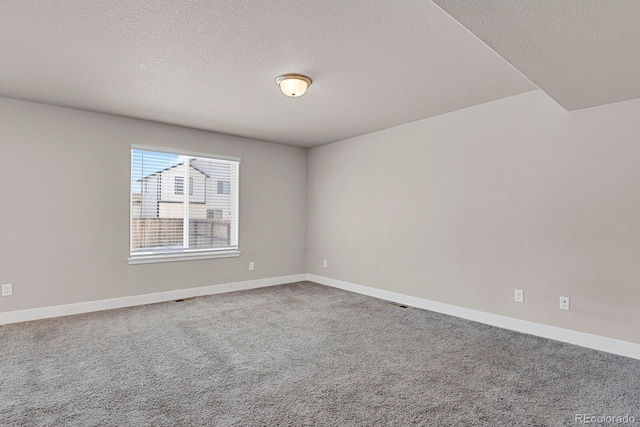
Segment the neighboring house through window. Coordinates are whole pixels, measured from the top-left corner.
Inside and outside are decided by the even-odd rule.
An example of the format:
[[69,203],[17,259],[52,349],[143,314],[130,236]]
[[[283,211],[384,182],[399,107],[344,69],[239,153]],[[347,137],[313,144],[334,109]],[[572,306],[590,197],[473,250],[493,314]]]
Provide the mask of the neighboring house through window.
[[[177,150],[138,148],[134,146],[132,150],[131,189],[131,240],[130,263],[172,260],[194,256],[203,257],[238,256],[238,193],[239,159],[184,152]],[[217,185],[208,185],[207,181],[212,181]],[[187,181],[189,189],[185,192]]]

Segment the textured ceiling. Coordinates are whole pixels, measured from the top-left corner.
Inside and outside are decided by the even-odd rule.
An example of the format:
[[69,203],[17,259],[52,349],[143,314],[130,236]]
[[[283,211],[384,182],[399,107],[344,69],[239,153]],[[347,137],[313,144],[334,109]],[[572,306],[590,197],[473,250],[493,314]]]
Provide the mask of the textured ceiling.
[[640,97],[640,0],[485,0],[479,1],[457,0],[433,0],[437,4],[510,63],[567,110],[573,110],[626,100]]
[[[148,0],[124,1],[51,0],[47,1],[2,0],[0,6],[0,96],[158,121],[305,147],[314,146],[378,130],[532,90],[536,87],[434,4],[427,1],[284,1],[238,0],[197,2]],[[280,93],[274,78],[286,72],[306,73],[315,81],[305,96],[291,100]]]

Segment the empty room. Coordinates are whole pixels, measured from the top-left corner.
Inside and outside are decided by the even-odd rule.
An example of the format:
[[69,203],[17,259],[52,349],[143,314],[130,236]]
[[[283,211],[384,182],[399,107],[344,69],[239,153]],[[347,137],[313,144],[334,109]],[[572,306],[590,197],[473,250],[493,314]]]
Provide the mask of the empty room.
[[2,0],[0,12],[0,426],[513,426],[632,425],[640,422],[640,0],[387,0],[311,1],[257,0],[184,1]]

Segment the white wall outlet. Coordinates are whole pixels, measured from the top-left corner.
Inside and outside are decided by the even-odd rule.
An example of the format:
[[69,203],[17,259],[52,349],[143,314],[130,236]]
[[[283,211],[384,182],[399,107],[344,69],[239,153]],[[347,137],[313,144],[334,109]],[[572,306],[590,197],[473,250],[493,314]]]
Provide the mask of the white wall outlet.
[[254,267],[254,262],[249,262],[249,270],[254,270],[255,266]]
[[11,296],[13,295],[12,286],[12,284],[3,284],[2,287],[2,297],[6,297]]
[[326,268],[328,267],[328,262],[329,261],[325,260],[323,262],[323,267]]
[[562,310],[569,310],[570,308],[570,298],[561,296],[559,302],[559,308]]
[[524,292],[525,291],[516,289],[515,291],[514,289],[515,302],[522,303],[524,303]]

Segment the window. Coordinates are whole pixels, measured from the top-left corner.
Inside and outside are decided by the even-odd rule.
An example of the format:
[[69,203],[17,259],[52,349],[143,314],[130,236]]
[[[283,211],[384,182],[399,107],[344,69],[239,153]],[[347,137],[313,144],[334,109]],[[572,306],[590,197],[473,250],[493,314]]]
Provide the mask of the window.
[[[174,194],[181,195],[184,193],[184,178],[182,177],[175,177],[174,190]],[[194,184],[193,178],[189,178],[189,194],[193,196],[193,182]]]
[[220,194],[230,194],[230,182],[228,181],[218,181],[217,193]]
[[[238,184],[240,159],[227,157],[137,146],[132,146],[131,176],[130,263],[170,261],[185,259],[238,256]],[[148,181],[157,182],[156,190],[148,192]],[[206,184],[209,179],[218,182],[217,188]]]
[[177,195],[183,195],[184,193],[184,178],[182,177],[175,177],[174,192]]
[[210,209],[208,210],[207,211],[207,218],[210,219],[222,219],[223,217],[223,211],[221,210],[214,209]]

